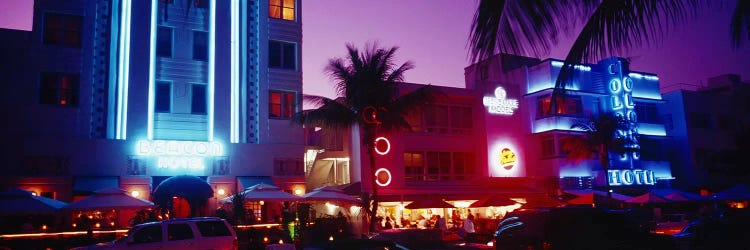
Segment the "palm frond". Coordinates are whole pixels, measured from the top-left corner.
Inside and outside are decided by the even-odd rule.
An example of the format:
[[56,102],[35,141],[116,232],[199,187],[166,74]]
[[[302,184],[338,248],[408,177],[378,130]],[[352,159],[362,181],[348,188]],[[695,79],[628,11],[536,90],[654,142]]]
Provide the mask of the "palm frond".
[[742,0],[738,0],[735,8],[732,15],[730,25],[730,33],[731,37],[732,47],[736,49],[742,47],[743,33],[748,38],[747,42],[750,42],[750,1]]
[[295,113],[292,118],[292,122],[312,127],[319,127],[333,129],[344,129],[357,122],[359,116],[348,107],[338,101],[326,98],[320,98],[316,100],[322,101],[322,106],[318,108]]

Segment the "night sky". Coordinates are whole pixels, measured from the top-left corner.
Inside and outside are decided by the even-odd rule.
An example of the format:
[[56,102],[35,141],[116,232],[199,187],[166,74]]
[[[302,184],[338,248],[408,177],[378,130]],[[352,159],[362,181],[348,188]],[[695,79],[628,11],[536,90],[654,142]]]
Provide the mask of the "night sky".
[[[306,0],[302,2],[303,40],[303,76],[305,93],[333,97],[331,81],[322,72],[329,58],[345,56],[345,44],[351,43],[361,48],[367,41],[377,41],[383,46],[400,46],[397,56],[398,62],[413,61],[417,67],[406,73],[406,81],[410,82],[450,86],[464,86],[463,68],[470,64],[467,58],[467,42],[471,21],[477,4],[477,0],[389,0],[367,1],[335,0]],[[709,77],[727,73],[740,74],[745,81],[750,81],[750,43],[746,42],[740,50],[730,49],[728,26],[731,11],[736,1],[726,1],[727,5],[701,10],[695,19],[681,25],[666,39],[656,46],[632,51],[628,54],[618,56],[631,58],[631,69],[658,74],[662,88],[677,83],[699,84]],[[31,29],[31,0],[0,0],[0,9],[4,10],[0,18],[0,28]],[[564,58],[572,39],[552,51],[548,57]]]

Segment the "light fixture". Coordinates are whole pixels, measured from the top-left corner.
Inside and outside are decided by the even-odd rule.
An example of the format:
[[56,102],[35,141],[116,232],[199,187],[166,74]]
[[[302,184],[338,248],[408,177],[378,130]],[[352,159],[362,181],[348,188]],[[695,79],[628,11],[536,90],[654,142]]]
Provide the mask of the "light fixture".
[[222,196],[226,194],[226,191],[223,189],[218,189],[217,193],[220,195],[222,195]]
[[132,191],[131,192],[131,196],[137,198],[140,196],[140,192],[136,190]]
[[294,195],[302,195],[303,193],[304,192],[300,189],[295,189],[294,193],[296,194]]

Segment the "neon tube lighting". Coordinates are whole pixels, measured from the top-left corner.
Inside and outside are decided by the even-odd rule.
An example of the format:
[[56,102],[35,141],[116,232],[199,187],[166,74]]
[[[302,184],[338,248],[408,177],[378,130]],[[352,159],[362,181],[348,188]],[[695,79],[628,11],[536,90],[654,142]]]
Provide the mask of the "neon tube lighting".
[[208,107],[208,141],[213,141],[214,117],[214,95],[215,59],[215,17],[216,1],[209,1],[210,8],[209,27],[209,53],[208,86]]
[[130,33],[131,4],[130,0],[125,0],[122,2],[120,26],[120,34],[118,70],[117,99],[117,104],[115,132],[115,139],[126,140],[127,112],[128,98],[129,64]]
[[230,143],[239,143],[239,38],[239,0],[231,0],[231,42],[230,40],[231,47],[231,80],[230,115]]
[[149,81],[147,115],[147,139],[151,140],[153,139],[154,121],[155,91],[155,70],[156,38],[157,34],[156,30],[157,26],[158,1],[152,1],[151,22],[150,53]]

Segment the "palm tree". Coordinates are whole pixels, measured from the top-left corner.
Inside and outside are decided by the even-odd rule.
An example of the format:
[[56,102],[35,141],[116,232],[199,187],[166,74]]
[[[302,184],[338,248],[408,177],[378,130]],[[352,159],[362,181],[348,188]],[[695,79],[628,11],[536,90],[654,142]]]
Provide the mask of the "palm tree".
[[[435,88],[430,85],[423,86],[403,95],[398,91],[397,83],[403,80],[405,72],[413,68],[413,64],[408,61],[400,65],[394,63],[397,47],[387,48],[381,48],[376,43],[366,45],[363,52],[351,45],[347,45],[347,58],[335,58],[330,60],[325,70],[334,82],[334,87],[338,98],[332,99],[320,96],[304,96],[306,101],[318,107],[315,109],[305,110],[294,115],[293,121],[307,126],[318,127],[340,131],[350,128],[356,124],[361,131],[363,144],[366,148],[370,163],[370,177],[375,178],[374,140],[379,133],[400,130],[410,130],[411,128],[405,118],[408,114],[423,105],[432,101],[438,92]],[[364,207],[370,215],[370,230],[373,231],[377,206],[377,186],[373,180],[371,184],[370,205]]]
[[[481,61],[496,53],[529,54],[539,57],[548,53],[551,47],[556,46],[560,35],[576,35],[575,40],[565,59],[564,64],[556,81],[553,95],[564,96],[565,86],[574,76],[574,65],[620,53],[639,46],[657,41],[671,28],[687,19],[702,5],[696,0],[657,0],[653,1],[633,0],[540,0],[536,1],[516,0],[481,0],[474,17],[469,40],[471,48],[471,61]],[[743,34],[750,40],[750,2],[742,0],[738,0],[730,24],[730,31],[733,44],[735,48],[741,47]],[[579,34],[573,34],[572,30],[580,21],[584,25]]]
[[573,135],[567,136],[562,138],[563,151],[567,153],[567,159],[577,163],[583,161],[598,158],[605,174],[605,187],[609,198],[612,198],[610,190],[609,181],[606,179],[610,163],[609,153],[624,153],[631,152],[636,150],[628,139],[619,135],[618,131],[627,130],[628,124],[622,117],[609,113],[605,113],[598,116],[592,116],[588,121],[576,123],[571,126],[571,129],[581,130],[584,135]]

